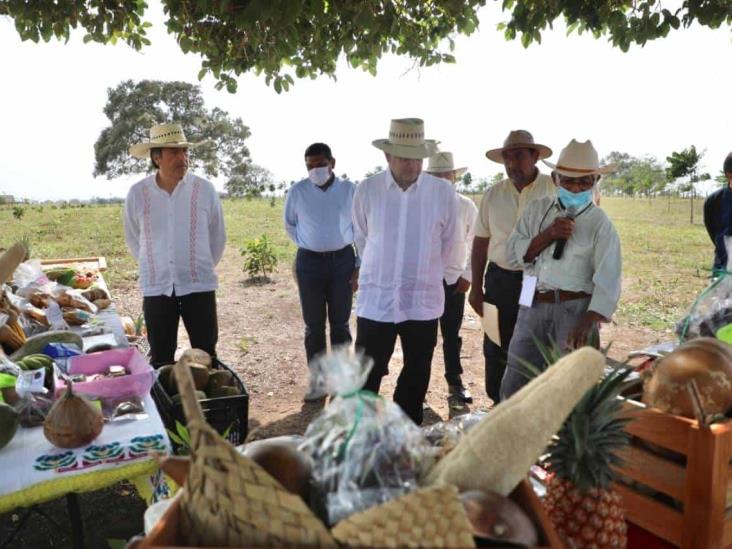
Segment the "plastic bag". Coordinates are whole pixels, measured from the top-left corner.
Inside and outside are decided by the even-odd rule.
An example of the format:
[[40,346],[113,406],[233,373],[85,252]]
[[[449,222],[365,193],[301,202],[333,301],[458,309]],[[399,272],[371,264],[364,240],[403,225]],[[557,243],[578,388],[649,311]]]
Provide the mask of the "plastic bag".
[[433,465],[435,452],[421,431],[396,404],[370,392],[361,390],[371,368],[371,361],[346,350],[341,350],[325,356],[312,365],[314,381],[335,398],[307,427],[301,449],[313,459],[312,500],[317,511],[326,523],[334,524],[354,513],[385,502],[417,488],[419,479]]
[[446,422],[439,422],[429,426],[422,428],[424,435],[431,444],[441,449],[441,454],[445,454],[455,447],[457,443],[465,433],[488,415],[488,412],[481,410],[457,416]]
[[55,284],[50,281],[42,269],[41,262],[39,259],[33,259],[22,263],[18,266],[13,275],[13,284],[18,288],[19,292],[27,293],[29,291],[36,291],[36,289],[49,287]]
[[[681,343],[699,337],[718,337],[719,331],[732,324],[732,254],[730,253],[726,271],[714,272],[715,276],[709,286],[702,291],[692,305],[688,313],[676,324],[675,331]],[[732,237],[725,237],[725,244],[728,250],[732,251]]]

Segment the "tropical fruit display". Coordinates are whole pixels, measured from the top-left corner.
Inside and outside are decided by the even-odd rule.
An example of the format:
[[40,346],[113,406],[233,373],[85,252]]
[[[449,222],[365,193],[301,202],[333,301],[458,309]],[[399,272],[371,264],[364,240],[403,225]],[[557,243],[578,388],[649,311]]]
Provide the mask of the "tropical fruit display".
[[625,548],[627,540],[625,515],[620,494],[614,488],[615,474],[613,467],[621,463],[617,453],[629,443],[629,437],[623,429],[630,419],[621,416],[622,403],[618,398],[624,381],[632,370],[623,367],[607,375],[581,398],[548,448],[550,477],[544,502],[550,517],[558,532],[566,537],[578,548]]

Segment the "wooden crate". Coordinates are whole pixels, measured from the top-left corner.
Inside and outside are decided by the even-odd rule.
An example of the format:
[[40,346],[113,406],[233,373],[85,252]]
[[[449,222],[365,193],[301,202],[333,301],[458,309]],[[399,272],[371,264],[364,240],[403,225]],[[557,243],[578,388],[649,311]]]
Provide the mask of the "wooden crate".
[[732,422],[715,424],[707,428],[700,427],[697,421],[661,412],[631,400],[625,400],[624,406],[627,416],[634,418],[625,429],[633,438],[630,446],[621,454],[626,463],[617,470],[626,478],[633,480],[632,484],[619,486],[629,521],[684,549],[715,549],[732,545],[732,476],[730,468],[732,453]]
[[[527,514],[534,522],[539,533],[539,542],[540,546],[534,549],[563,549],[565,546],[554,529],[539,499],[534,492],[529,482],[525,480],[509,495],[516,503],[525,510]],[[145,538],[138,538],[130,542],[127,549],[147,549],[167,547],[179,547],[180,541],[177,534],[179,526],[180,503],[180,491],[162,517]]]

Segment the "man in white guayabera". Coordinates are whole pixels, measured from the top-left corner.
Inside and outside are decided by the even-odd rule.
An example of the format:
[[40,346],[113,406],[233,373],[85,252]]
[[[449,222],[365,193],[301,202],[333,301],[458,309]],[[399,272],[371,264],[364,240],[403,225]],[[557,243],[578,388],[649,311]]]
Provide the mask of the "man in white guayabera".
[[373,145],[385,152],[388,169],[366,179],[358,185],[353,202],[353,216],[355,240],[361,259],[356,311],[357,317],[356,347],[373,360],[373,367],[363,389],[378,393],[383,376],[388,373],[388,367],[398,335],[401,342],[404,364],[397,381],[394,400],[416,424],[421,424],[423,417],[423,405],[429,383],[432,358],[437,339],[438,320],[444,312],[443,278],[454,246],[462,245],[457,227],[457,194],[449,182],[421,171],[423,160],[436,152],[436,142],[424,139],[424,126],[421,119],[393,119],[388,138],[374,141]]
[[[329,146],[323,143],[314,143],[305,150],[305,162],[309,177],[297,183],[288,192],[285,205],[284,222],[286,231],[298,248],[296,257],[295,268],[305,329],[305,347],[308,364],[312,366],[312,360],[326,351],[326,319],[329,323],[331,347],[352,342],[349,324],[353,295],[358,274],[355,252],[353,247],[354,237],[351,213],[355,184],[336,177],[333,171],[336,162]],[[315,401],[326,397],[326,392],[311,373],[309,389],[304,398],[305,402]]]
[[174,362],[179,321],[182,317],[192,347],[201,349],[215,357],[218,331],[215,291],[219,282],[214,270],[224,251],[226,238],[221,204],[213,184],[188,172],[189,150],[201,144],[188,142],[180,124],[162,124],[151,127],[149,140],[132,146],[128,152],[137,159],[150,159],[156,172],[132,186],[125,201],[124,216],[125,239],[132,254],[137,260],[143,297],[143,310],[151,352],[151,362],[155,367]]

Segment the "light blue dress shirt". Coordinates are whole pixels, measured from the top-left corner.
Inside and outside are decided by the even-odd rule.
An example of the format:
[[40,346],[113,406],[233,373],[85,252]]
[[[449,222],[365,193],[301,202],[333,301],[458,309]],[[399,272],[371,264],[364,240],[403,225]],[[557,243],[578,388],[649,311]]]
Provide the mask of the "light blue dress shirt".
[[318,252],[336,251],[352,244],[354,240],[352,217],[352,202],[356,186],[352,183],[336,177],[332,184],[324,192],[307,178],[292,186],[287,195],[284,213],[285,230],[298,247]]

